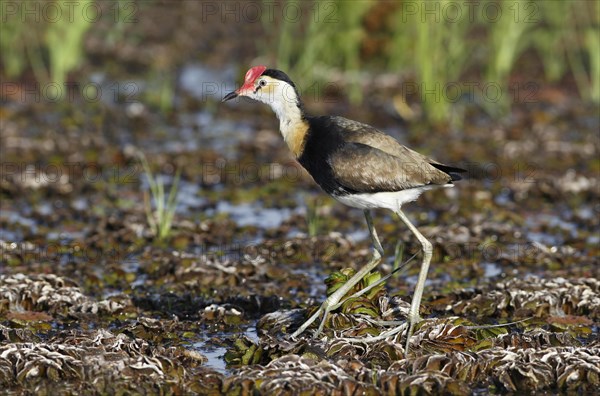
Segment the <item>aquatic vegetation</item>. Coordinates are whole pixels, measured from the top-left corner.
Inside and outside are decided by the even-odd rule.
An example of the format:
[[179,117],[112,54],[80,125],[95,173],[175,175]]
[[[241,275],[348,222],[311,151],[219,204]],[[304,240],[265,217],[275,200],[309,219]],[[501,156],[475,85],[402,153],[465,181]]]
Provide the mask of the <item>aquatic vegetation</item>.
[[257,364],[261,362],[263,353],[262,347],[253,342],[248,337],[240,337],[235,340],[231,348],[225,353],[224,359],[229,366],[240,367],[238,366]]
[[170,235],[173,219],[177,206],[177,198],[179,181],[181,176],[181,169],[177,170],[167,196],[165,193],[165,185],[163,179],[154,175],[145,155],[140,152],[138,156],[148,183],[150,192],[144,191],[144,205],[148,224],[154,236],[160,241],[166,239]]
[[[223,65],[232,73],[215,73],[213,80],[232,82],[234,70],[252,62],[274,64],[281,23],[233,23],[233,15],[202,8],[223,2],[139,2],[139,23],[114,26],[108,19],[86,31],[85,50],[95,61],[79,69],[105,75],[104,81],[138,81],[150,95],[165,72],[176,86],[159,97],[143,96],[157,105],[170,97],[177,110],[165,117],[151,106],[139,113],[127,103],[30,103],[6,98],[0,112],[0,385],[7,394],[175,394],[352,393],[356,394],[593,393],[599,388],[599,259],[598,176],[597,111],[587,93],[597,89],[597,6],[596,2],[526,2],[541,12],[535,23],[520,27],[520,42],[492,43],[492,26],[483,23],[422,25],[409,18],[402,24],[400,5],[420,2],[364,2],[339,30],[362,40],[330,51],[324,39],[337,27],[306,20],[287,21],[288,36],[282,54],[292,69],[303,59],[296,47],[305,46],[309,28],[314,39],[308,72],[334,83],[355,84],[365,100],[358,106],[340,99],[340,90],[315,92],[315,98],[334,99],[326,110],[344,112],[379,125],[395,135],[453,161],[469,160],[470,177],[460,187],[429,196],[407,209],[434,245],[433,263],[409,354],[404,353],[405,332],[394,330],[405,323],[417,268],[396,272],[420,245],[384,211],[377,215],[386,256],[379,268],[345,297],[349,299],[336,309],[320,338],[289,339],[311,310],[370,256],[370,242],[359,211],[349,211],[319,194],[309,178],[298,173],[272,124],[251,108],[219,106],[215,100],[190,95],[173,70],[191,62],[216,70]],[[477,82],[491,77],[491,49],[506,48],[509,86],[534,82],[539,89],[535,104],[512,107],[509,118],[494,122],[475,96],[473,106],[462,106],[472,98],[463,97],[447,106],[469,122],[444,134],[419,119],[434,113],[415,93],[400,97],[401,84],[419,84],[423,54],[415,55],[418,34],[427,34],[431,41],[418,44],[457,61],[432,65],[428,77]],[[153,194],[132,145],[144,147],[154,181],[162,184],[163,208],[167,208],[176,173],[170,163],[182,170],[173,199],[178,203],[168,236],[161,241],[150,227],[147,208],[156,209]],[[300,190],[323,201],[314,206],[319,222],[310,235]],[[23,81],[47,77],[50,55],[42,49],[39,72],[26,62]],[[410,128],[398,118],[392,103],[402,100],[413,111]],[[2,23],[0,39],[22,47],[9,22]],[[310,2],[289,2],[309,16]],[[42,25],[30,29],[43,48]],[[17,56],[0,59],[3,74]],[[263,3],[236,3],[240,12]],[[69,79],[92,77],[78,75],[76,67],[67,73]],[[140,185],[146,190],[146,206],[142,203]],[[275,2],[275,19],[284,3]],[[352,2],[331,2],[341,9]],[[448,8],[461,2],[438,2]],[[453,32],[448,38],[435,29]]]
[[[71,383],[70,390],[79,393],[105,393],[124,392],[127,388],[129,392],[138,392],[143,389],[150,392],[160,389],[165,393],[173,392],[173,387],[184,386],[185,381],[190,381],[190,370],[202,363],[202,356],[186,353],[180,349],[155,346],[141,339],[133,339],[123,334],[115,334],[103,329],[76,333],[63,332],[44,343],[13,343],[0,346],[3,358],[0,364],[0,381],[3,385],[16,386],[38,392],[57,393],[62,391],[61,383],[67,382]],[[181,364],[186,364],[187,370],[182,368]]]
[[600,289],[600,281],[596,279],[541,279],[534,277],[526,279],[514,279],[496,284],[494,288],[471,299],[462,297],[454,306],[448,308],[457,314],[473,314],[504,317],[511,312],[518,318],[573,315],[586,316],[592,319],[600,319],[600,300],[598,296]]
[[398,241],[395,247],[394,254],[394,259],[392,267],[392,271],[395,272],[399,270],[401,265],[403,261],[404,253],[404,245],[402,241]]
[[318,213],[319,209],[319,199],[306,199],[306,217],[308,233],[309,237],[314,237],[318,235],[319,230],[321,221]]
[[0,276],[0,315],[12,311],[18,312],[27,311],[44,312],[55,315],[73,315],[89,313],[93,314],[106,313],[115,313],[126,306],[119,302],[110,300],[94,301],[82,293],[81,289],[71,281],[51,274],[46,275],[30,276],[21,274]]
[[239,392],[243,389],[264,392],[280,392],[284,390],[293,392],[328,393],[341,389],[362,394],[378,394],[382,389],[392,394],[419,394],[423,392],[434,394],[468,395],[472,393],[471,384],[500,391],[539,391],[552,388],[548,384],[557,384],[556,390],[591,390],[600,383],[598,365],[600,361],[598,348],[579,349],[560,347],[549,347],[538,350],[532,349],[491,349],[477,353],[455,352],[451,354],[426,354],[411,360],[404,358],[397,360],[385,369],[373,367],[350,355],[333,363],[329,361],[296,355],[287,355],[274,360],[265,366],[248,366],[241,369],[237,376],[231,377],[224,383],[224,391],[234,393]]

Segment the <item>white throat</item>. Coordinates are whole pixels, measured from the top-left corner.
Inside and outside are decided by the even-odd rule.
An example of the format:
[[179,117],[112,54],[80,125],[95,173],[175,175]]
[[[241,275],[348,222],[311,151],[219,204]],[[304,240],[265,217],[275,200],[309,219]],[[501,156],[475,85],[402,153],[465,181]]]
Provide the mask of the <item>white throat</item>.
[[254,97],[257,100],[270,105],[280,122],[280,131],[288,146],[295,137],[296,132],[304,123],[302,117],[302,113],[298,105],[299,99],[293,87],[287,83],[282,81],[274,81],[271,85],[270,89],[259,90]]

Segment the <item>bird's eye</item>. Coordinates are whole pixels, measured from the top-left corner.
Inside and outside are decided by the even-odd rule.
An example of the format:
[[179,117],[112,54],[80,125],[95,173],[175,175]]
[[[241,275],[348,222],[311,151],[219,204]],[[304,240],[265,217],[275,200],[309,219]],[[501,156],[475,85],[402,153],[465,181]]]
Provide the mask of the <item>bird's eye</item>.
[[259,83],[260,86],[263,87],[267,85],[267,81],[265,80],[260,80]]

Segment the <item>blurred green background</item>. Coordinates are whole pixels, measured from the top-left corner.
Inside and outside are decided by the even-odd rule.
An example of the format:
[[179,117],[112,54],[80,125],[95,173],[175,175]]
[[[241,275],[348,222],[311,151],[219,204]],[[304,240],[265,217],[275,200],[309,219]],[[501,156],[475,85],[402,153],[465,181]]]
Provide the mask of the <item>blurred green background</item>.
[[[104,1],[82,0],[76,6],[68,2],[2,2],[0,46],[2,54],[0,74],[4,82],[49,83],[86,82],[94,72],[102,71],[112,79],[132,78],[146,81],[145,88],[139,99],[167,112],[172,108],[177,71],[188,62],[205,63],[216,68],[234,65],[239,79],[248,66],[260,62],[285,70],[304,88],[314,82],[334,82],[354,106],[368,99],[369,86],[375,76],[392,75],[399,82],[391,93],[397,113],[409,120],[420,114],[431,123],[462,122],[464,110],[457,110],[466,99],[494,117],[506,115],[513,104],[538,94],[540,86],[550,84],[580,95],[585,101],[600,103],[600,52],[598,1],[526,1],[522,0],[465,2],[451,1],[295,1],[224,2],[210,1]],[[3,98],[9,100],[14,90],[5,88]]]

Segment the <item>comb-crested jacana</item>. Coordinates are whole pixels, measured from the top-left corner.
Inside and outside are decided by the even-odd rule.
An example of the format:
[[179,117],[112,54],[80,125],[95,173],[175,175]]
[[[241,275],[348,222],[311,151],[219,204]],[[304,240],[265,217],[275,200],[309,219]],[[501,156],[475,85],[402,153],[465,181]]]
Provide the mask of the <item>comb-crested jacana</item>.
[[439,187],[451,187],[464,170],[439,163],[402,145],[390,136],[369,125],[337,116],[311,116],[306,113],[295,85],[284,72],[262,66],[256,66],[247,71],[243,85],[237,90],[226,95],[222,101],[228,101],[241,95],[270,105],[280,121],[280,131],[286,143],[298,161],[324,191],[343,204],[363,210],[374,247],[372,259],[343,285],[326,299],[316,313],[291,335],[293,339],[303,332],[323,313],[322,321],[314,336],[320,334],[330,310],[338,306],[341,299],[366,275],[378,265],[384,252],[372,222],[370,210],[376,208],[384,208],[392,210],[417,238],[422,246],[423,258],[409,313],[409,326],[407,336],[407,346],[415,324],[420,320],[419,310],[432,253],[432,245],[415,227],[401,210],[402,204],[416,200],[425,191]]

